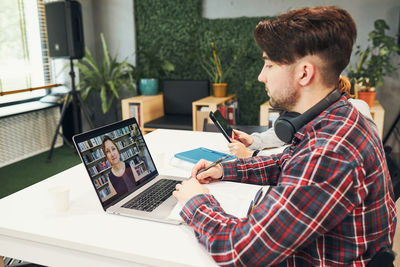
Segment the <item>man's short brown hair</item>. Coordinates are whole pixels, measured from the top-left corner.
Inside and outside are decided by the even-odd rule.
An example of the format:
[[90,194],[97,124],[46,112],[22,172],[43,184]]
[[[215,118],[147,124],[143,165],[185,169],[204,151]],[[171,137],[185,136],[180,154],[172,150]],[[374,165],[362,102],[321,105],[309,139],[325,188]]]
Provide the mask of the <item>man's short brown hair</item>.
[[291,11],[289,13],[280,15],[270,20],[261,21],[256,27],[254,33],[256,42],[267,55],[270,60],[282,64],[291,64],[307,55],[317,55],[327,64],[322,68],[324,83],[328,85],[337,84],[338,78],[340,74],[349,63],[353,45],[356,39],[357,31],[355,23],[352,17],[346,10],[333,6],[318,6],[320,7],[304,8]]

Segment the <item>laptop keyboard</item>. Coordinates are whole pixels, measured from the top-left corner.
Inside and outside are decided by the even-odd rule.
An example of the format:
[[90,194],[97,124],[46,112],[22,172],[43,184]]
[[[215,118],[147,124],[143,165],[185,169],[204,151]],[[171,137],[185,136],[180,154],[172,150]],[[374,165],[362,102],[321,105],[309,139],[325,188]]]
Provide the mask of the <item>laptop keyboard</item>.
[[144,191],[123,205],[122,207],[132,209],[140,210],[150,212],[156,208],[164,201],[170,197],[175,189],[176,184],[180,183],[182,181],[163,179],[161,179]]

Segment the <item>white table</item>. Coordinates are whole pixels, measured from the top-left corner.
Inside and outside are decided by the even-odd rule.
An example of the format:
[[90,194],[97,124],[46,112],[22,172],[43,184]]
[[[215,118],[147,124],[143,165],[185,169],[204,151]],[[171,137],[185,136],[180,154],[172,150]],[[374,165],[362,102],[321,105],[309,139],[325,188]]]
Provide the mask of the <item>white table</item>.
[[[141,266],[145,265],[164,266],[215,266],[214,262],[203,247],[198,244],[191,229],[186,225],[178,226],[107,214],[103,211],[83,164],[80,164],[63,172],[0,200],[0,255],[11,257],[48,266]],[[173,160],[173,154],[201,146],[227,153],[227,143],[224,137],[218,133],[214,133],[168,130],[157,130],[144,136],[156,164],[160,174],[164,174],[189,177],[192,164],[181,165]],[[64,213],[56,213],[50,206],[48,189],[55,185],[65,185],[71,188],[70,197],[70,209]]]

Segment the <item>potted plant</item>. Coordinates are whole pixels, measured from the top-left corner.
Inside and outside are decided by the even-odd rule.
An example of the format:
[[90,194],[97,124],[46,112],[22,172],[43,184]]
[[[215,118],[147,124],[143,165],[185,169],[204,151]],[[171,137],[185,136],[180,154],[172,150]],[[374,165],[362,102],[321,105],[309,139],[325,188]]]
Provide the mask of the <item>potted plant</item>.
[[394,37],[387,36],[384,31],[389,29],[389,27],[384,20],[379,19],[374,22],[374,30],[369,33],[368,40],[372,42],[364,51],[358,45],[355,54],[360,57],[358,62],[354,67],[350,66],[348,76],[354,82],[356,97],[365,100],[371,107],[375,101],[376,89],[382,86],[384,76],[389,75],[396,70],[398,66],[394,66],[391,62],[392,55],[400,50],[399,46],[397,45]]
[[134,67],[125,60],[121,62],[117,61],[116,56],[111,58],[102,32],[100,35],[103,51],[103,58],[101,64],[97,64],[87,47],[85,47],[85,55],[82,59],[83,63],[77,63],[76,65],[79,69],[81,77],[78,87],[81,93],[82,98],[84,101],[91,92],[98,92],[100,97],[102,110],[104,114],[108,112],[114,99],[115,98],[119,99],[119,92],[124,88],[129,89],[133,95],[137,95],[134,86],[135,82],[133,75]]
[[139,88],[142,95],[156,95],[158,92],[158,78],[165,75],[169,72],[174,71],[175,67],[172,63],[158,54],[160,50],[160,46],[154,46],[150,47],[145,47],[139,50],[139,68],[136,68],[136,77],[139,81]]
[[[211,42],[211,55],[207,57],[200,60],[200,65],[205,71],[209,77],[211,82],[212,82],[213,94],[216,97],[225,97],[227,94],[228,85],[225,81],[230,72],[232,67],[235,64],[231,64],[228,68],[224,70],[221,63],[220,57],[218,56],[214,42]],[[236,55],[233,60],[236,61]]]

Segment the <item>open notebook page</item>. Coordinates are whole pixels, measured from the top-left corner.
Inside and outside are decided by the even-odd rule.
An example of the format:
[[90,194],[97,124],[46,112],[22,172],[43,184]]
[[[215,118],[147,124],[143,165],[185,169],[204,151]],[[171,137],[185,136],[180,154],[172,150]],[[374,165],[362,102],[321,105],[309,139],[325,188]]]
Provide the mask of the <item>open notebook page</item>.
[[[209,189],[211,194],[216,198],[226,213],[233,215],[240,218],[247,216],[247,212],[250,204],[257,192],[260,188],[260,186],[241,183],[222,181],[218,181],[206,185]],[[176,220],[183,220],[179,214],[182,208],[182,204],[178,203],[171,212],[169,218]],[[268,187],[269,186],[265,186],[264,191],[265,193]]]

